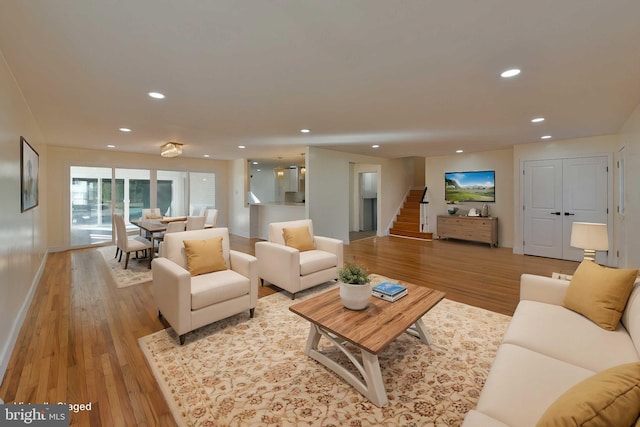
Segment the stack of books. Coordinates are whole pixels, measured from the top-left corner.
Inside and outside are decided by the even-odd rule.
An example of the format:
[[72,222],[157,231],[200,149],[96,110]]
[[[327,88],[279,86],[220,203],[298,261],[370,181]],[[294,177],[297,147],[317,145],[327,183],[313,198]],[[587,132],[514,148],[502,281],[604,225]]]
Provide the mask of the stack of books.
[[407,295],[408,291],[406,287],[395,283],[388,282],[384,282],[377,285],[372,288],[372,294],[377,297],[383,299],[387,301],[393,302]]

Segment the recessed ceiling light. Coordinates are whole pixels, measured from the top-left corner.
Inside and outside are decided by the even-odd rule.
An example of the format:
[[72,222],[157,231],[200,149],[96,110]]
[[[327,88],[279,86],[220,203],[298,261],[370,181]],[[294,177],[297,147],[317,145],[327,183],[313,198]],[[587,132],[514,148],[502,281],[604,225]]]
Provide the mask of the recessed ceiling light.
[[506,78],[517,76],[522,71],[519,69],[508,69],[510,70],[505,70],[505,71],[501,73],[501,77]]
[[115,145],[110,144],[106,146],[109,148],[115,148]]
[[542,122],[546,119],[542,117],[537,117],[539,118],[535,118],[530,121],[533,123],[537,123]]
[[457,151],[456,149],[456,153],[463,153],[463,150],[462,149],[458,149]]
[[546,139],[550,139],[553,137],[550,135],[544,135],[546,136],[542,136],[541,139],[546,140]]
[[131,129],[129,128],[123,127],[118,129],[121,131],[124,132],[131,132]]
[[259,164],[257,161],[253,161],[252,164],[256,165]]
[[307,128],[304,128],[299,131],[302,133],[310,133],[311,131],[311,130]]
[[203,154],[203,157],[208,158],[211,156],[209,154],[205,154],[204,156]]
[[243,149],[247,147],[244,145],[239,145],[237,146],[239,149]]
[[161,93],[157,92],[149,92],[148,95],[153,98],[158,99],[164,99],[165,97],[165,95]]
[[372,148],[377,148],[381,147],[377,144],[373,145],[372,144]]
[[260,172],[261,170],[262,169],[257,169],[257,172]]

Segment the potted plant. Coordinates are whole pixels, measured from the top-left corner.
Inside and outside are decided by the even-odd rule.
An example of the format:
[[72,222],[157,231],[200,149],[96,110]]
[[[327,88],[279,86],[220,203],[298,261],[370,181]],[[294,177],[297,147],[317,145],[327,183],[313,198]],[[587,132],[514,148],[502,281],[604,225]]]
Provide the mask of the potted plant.
[[344,306],[349,309],[356,310],[362,310],[366,308],[371,297],[371,287],[367,269],[363,266],[358,265],[354,262],[346,262],[343,267],[338,272],[340,283],[340,296]]

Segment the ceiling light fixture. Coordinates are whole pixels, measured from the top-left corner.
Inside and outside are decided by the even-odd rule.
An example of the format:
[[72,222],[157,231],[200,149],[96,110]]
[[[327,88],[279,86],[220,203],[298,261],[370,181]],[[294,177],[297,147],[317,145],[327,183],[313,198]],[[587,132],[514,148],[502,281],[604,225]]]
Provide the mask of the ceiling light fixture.
[[182,154],[182,144],[175,142],[168,142],[161,147],[161,156],[164,157],[176,157]]
[[246,146],[244,145],[238,145],[237,148],[242,149],[246,148]]
[[311,131],[311,130],[307,128],[304,128],[299,131],[302,133],[310,133]]
[[211,156],[208,154],[203,155],[204,158],[208,158]]
[[375,144],[370,147],[374,148],[378,148],[381,147],[377,144]]
[[109,148],[115,148],[115,145],[110,144],[106,146]]
[[505,71],[501,73],[501,77],[506,78],[508,78],[516,76],[520,74],[521,70],[519,69],[508,69],[510,70],[505,70]]
[[165,95],[161,93],[157,92],[149,92],[148,95],[153,98],[158,99],[164,99],[165,97]]
[[537,117],[539,118],[535,118],[530,121],[533,123],[539,123],[544,121],[546,119],[542,117]]
[[541,139],[545,140],[550,139],[553,137],[550,135],[544,135],[546,136],[542,136]]
[[463,150],[462,149],[458,149],[457,151],[456,149],[456,153],[463,153]]
[[123,127],[118,129],[122,132],[131,132],[131,129],[129,128]]

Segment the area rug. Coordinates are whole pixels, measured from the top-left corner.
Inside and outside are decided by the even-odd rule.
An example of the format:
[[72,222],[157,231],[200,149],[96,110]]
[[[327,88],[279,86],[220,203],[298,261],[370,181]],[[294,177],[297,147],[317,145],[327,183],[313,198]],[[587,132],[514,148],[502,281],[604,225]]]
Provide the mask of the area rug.
[[124,260],[125,254],[121,257],[124,259],[120,262],[114,257],[116,250],[115,246],[98,247],[98,250],[102,256],[113,278],[115,285],[119,288],[131,286],[152,281],[152,274],[149,268],[149,262],[148,258],[137,259],[131,256],[126,271],[124,268]]
[[[310,324],[287,309],[290,305],[332,288],[336,284],[325,284],[308,291],[297,293],[295,301],[280,293],[260,299],[253,320],[245,312],[189,333],[184,347],[179,345],[177,337],[171,328],[140,338],[139,343],[160,385],[177,423],[184,426],[459,426],[468,411],[474,408],[499,344],[511,317],[444,299],[423,318],[436,344],[430,347],[408,334],[400,335],[379,357],[382,373],[389,404],[381,408],[374,405],[343,380],[303,353]],[[389,279],[375,275],[374,283]],[[325,349],[331,344],[323,338]]]

